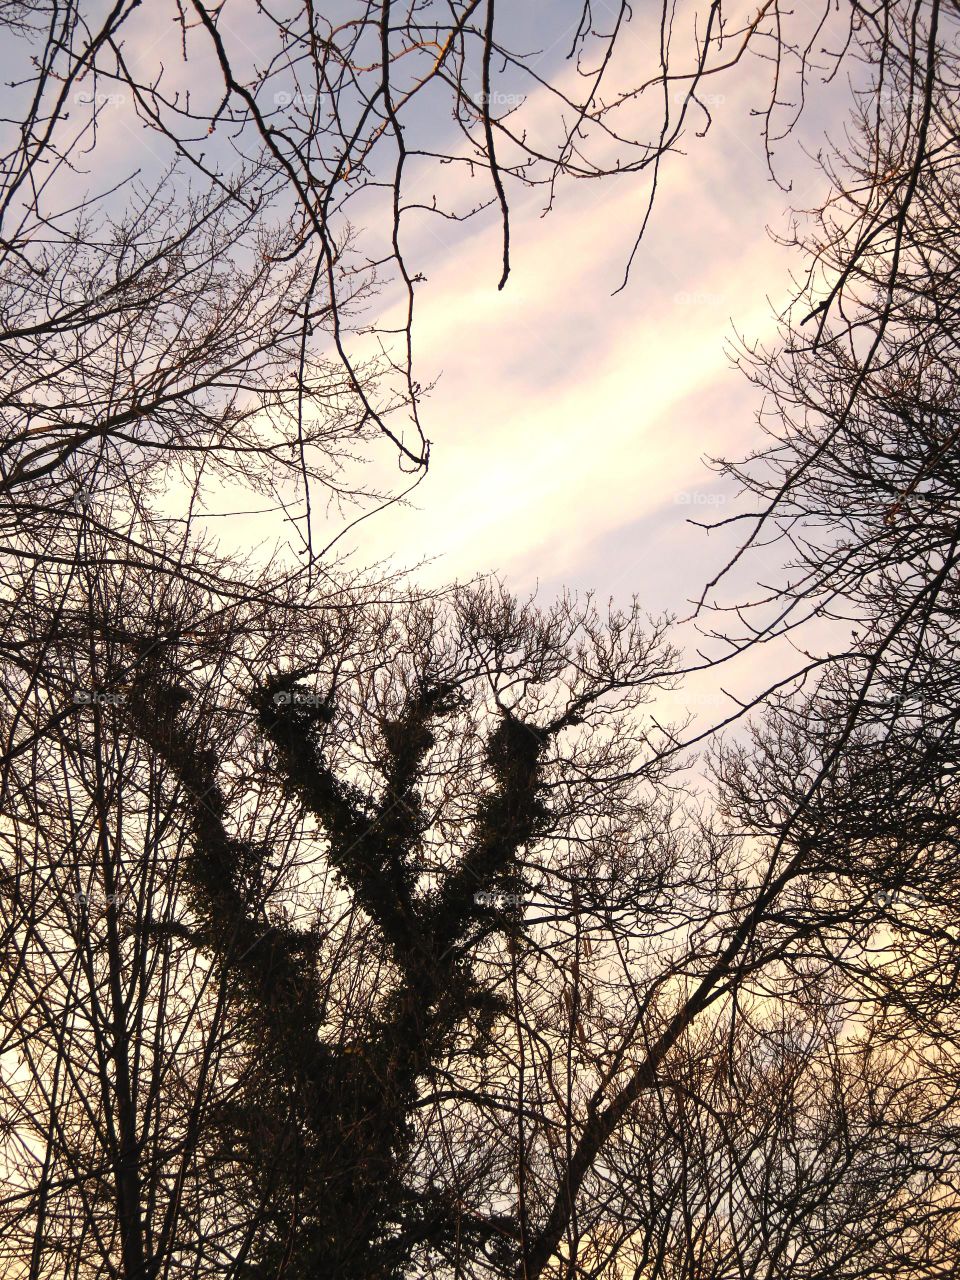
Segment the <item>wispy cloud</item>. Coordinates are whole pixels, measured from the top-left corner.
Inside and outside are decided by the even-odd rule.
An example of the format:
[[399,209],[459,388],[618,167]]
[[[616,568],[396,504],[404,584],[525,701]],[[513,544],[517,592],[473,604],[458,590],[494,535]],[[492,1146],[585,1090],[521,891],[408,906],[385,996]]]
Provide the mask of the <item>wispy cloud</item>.
[[[434,442],[432,473],[414,496],[419,510],[395,510],[368,523],[360,545],[366,553],[411,563],[425,552],[443,555],[427,572],[435,580],[498,569],[519,589],[539,580],[590,579],[626,594],[644,585],[631,571],[633,530],[643,521],[645,539],[666,539],[690,517],[710,517],[712,477],[700,462],[703,454],[734,452],[753,430],[754,393],[731,367],[724,347],[733,325],[754,336],[769,335],[773,322],[769,296],[786,297],[789,261],[763,234],[764,222],[782,220],[785,198],[767,179],[759,143],[745,145],[736,128],[746,115],[731,104],[730,125],[722,119],[690,157],[676,157],[628,289],[612,297],[644,206],[638,179],[568,187],[554,212],[541,220],[542,192],[513,205],[516,267],[504,292],[495,292],[499,240],[494,220],[465,240],[443,223],[439,240],[418,236],[429,283],[418,292],[417,336],[420,373],[442,375],[424,415]],[[677,608],[701,582],[704,547],[696,553],[683,537],[686,560],[669,567]],[[623,533],[622,558],[616,551],[616,532]]]

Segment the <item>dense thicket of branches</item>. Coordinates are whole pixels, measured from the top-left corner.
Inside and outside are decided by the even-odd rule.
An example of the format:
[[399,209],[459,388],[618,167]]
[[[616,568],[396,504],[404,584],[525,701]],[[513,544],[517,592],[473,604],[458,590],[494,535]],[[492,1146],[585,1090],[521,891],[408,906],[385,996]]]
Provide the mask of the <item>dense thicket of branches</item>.
[[[652,26],[625,5],[542,14],[537,44],[570,40],[572,66],[528,53],[522,13],[487,0],[445,4],[138,5],[0,5],[0,19],[25,56],[13,78],[0,207],[2,650],[0,833],[0,1262],[5,1276],[377,1280],[521,1278],[944,1277],[960,1264],[957,989],[960,948],[958,770],[956,341],[958,249],[956,6],[940,2],[803,12],[665,9]],[[416,218],[498,215],[508,277],[510,193],[531,184],[647,170],[651,200],[664,157],[707,120],[703,86],[759,52],[775,77],[764,113],[771,148],[820,68],[858,77],[851,128],[826,166],[831,198],[796,227],[810,275],[773,351],[744,350],[746,368],[766,394],[767,445],[730,471],[762,504],[736,562],[778,537],[790,562],[781,583],[710,626],[732,652],[827,622],[833,649],[807,652],[803,676],[770,695],[750,734],[716,746],[711,790],[697,794],[656,700],[681,677],[667,624],[569,599],[539,608],[490,583],[424,597],[408,585],[349,572],[318,545],[310,502],[378,499],[358,466],[384,434],[416,475],[428,461],[410,339],[417,270],[402,239]],[[265,495],[289,514],[298,553],[254,564],[218,554],[194,529],[216,484]],[[370,317],[377,288],[405,297],[399,334]]]
[[[655,825],[656,750],[634,725],[633,709],[668,679],[673,659],[655,631],[647,639],[636,615],[605,620],[571,605],[540,616],[498,592],[458,593],[447,606],[369,602],[358,589],[304,624],[287,617],[282,667],[276,670],[276,620],[233,614],[233,633],[214,638],[213,658],[186,663],[174,636],[191,627],[186,601],[169,590],[140,605],[141,581],[108,583],[102,571],[88,611],[63,610],[55,662],[87,696],[75,701],[47,769],[24,763],[30,807],[12,806],[9,851],[10,947],[33,980],[46,955],[43,998],[18,1010],[15,1046],[23,1068],[43,1046],[70,1063],[70,1093],[100,1100],[114,1124],[51,1133],[39,1089],[43,1073],[14,1073],[24,1185],[45,1141],[43,1236],[73,1261],[91,1263],[106,1242],[130,1273],[154,1274],[174,1247],[178,1266],[198,1276],[230,1260],[232,1275],[255,1243],[256,1274],[393,1274],[423,1240],[436,1264],[518,1231],[516,1214],[492,1209],[510,1175],[513,1132],[529,1125],[531,1144],[565,1125],[563,1110],[538,1074],[516,1080],[514,1055],[526,1035],[557,1056],[592,1077],[611,1045],[588,1046],[580,1014],[564,1016],[564,957],[623,937],[668,869],[670,854]],[[3,1233],[12,1257],[23,1254],[38,1224],[35,1199],[16,1203]],[[110,1204],[85,1198],[73,1179],[90,1166],[117,1173]],[[113,1112],[114,1087],[87,1058],[94,1031],[123,1083],[127,1113]],[[44,721],[71,691],[40,679],[25,713]],[[522,930],[523,909],[475,899],[491,891],[532,899],[541,924]],[[224,1187],[225,1205],[205,1201],[197,1217],[179,1193],[207,1182]],[[194,1019],[209,1027],[210,1040],[192,1036]],[[74,970],[74,947],[87,959],[86,972]],[[101,637],[94,656],[86,649],[91,628]]]
[[[907,970],[927,929],[920,914],[877,955],[874,931],[890,907],[874,895],[888,877],[860,851],[783,837],[758,850],[722,822],[696,821],[662,770],[664,740],[642,705],[671,679],[676,659],[635,615],[604,618],[570,601],[542,614],[494,589],[455,592],[447,601],[385,600],[358,582],[313,614],[233,607],[219,631],[196,634],[196,593],[101,569],[77,602],[61,602],[59,635],[19,711],[22,732],[64,717],[16,762],[4,842],[8,1031],[6,1259],[36,1257],[38,1271],[275,1275],[543,1274],[563,1264],[611,1276],[624,1266],[722,1275],[790,1257],[799,1275],[880,1275],[896,1248],[930,1276],[955,1264],[954,1128],[947,1105],[951,1036],[929,1034],[951,1003],[922,966]],[[779,753],[726,765],[726,804],[758,833],[763,763],[785,761]],[[40,616],[51,604],[38,580],[33,605]]]
[[885,911],[899,961],[867,975],[850,955],[844,960],[859,986],[883,1002],[884,1018],[899,1035],[912,1018],[941,1042],[953,1043],[951,952],[956,945],[958,715],[960,711],[957,615],[960,491],[957,383],[960,196],[960,80],[955,13],[932,8],[926,22],[942,35],[892,72],[893,99],[864,103],[847,148],[834,162],[837,192],[800,238],[812,263],[807,287],[784,321],[779,349],[745,351],[745,366],[767,395],[764,422],[771,442],[745,463],[730,469],[764,508],[742,555],[759,539],[781,538],[789,565],[774,600],[754,600],[741,616],[763,615],[750,639],[801,626],[811,616],[830,623],[834,650],[810,665],[817,679],[803,698],[778,697],[753,752],[736,762],[736,808],[752,828],[780,841],[806,846],[819,865],[824,893],[845,892],[850,877],[890,893],[900,907]]

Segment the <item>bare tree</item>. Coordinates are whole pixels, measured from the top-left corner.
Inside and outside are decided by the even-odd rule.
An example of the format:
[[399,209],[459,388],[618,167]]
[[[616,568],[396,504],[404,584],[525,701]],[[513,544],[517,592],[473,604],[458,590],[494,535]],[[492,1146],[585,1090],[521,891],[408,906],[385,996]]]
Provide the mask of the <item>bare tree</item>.
[[[36,1102],[60,1059],[92,1061],[94,1030],[102,1040],[100,1077],[79,1080],[62,1111],[88,1110],[95,1129],[50,1133],[42,1177],[22,1159],[5,1212],[11,1251],[46,1240],[50,1221],[69,1223],[57,1245],[70,1270],[122,1263],[124,1275],[157,1275],[175,1264],[198,1273],[308,1274],[320,1264],[342,1275],[392,1274],[418,1248],[470,1257],[482,1241],[518,1231],[517,1215],[490,1209],[516,1125],[546,1105],[494,1035],[520,1017],[518,994],[536,979],[557,986],[558,959],[545,941],[565,927],[576,952],[581,913],[615,936],[635,911],[636,884],[651,875],[634,822],[652,823],[651,799],[618,778],[650,748],[631,726],[631,711],[670,676],[671,657],[656,630],[645,638],[638,614],[606,620],[571,604],[541,615],[497,592],[456,594],[446,610],[427,603],[388,608],[349,598],[290,627],[279,672],[276,621],[236,611],[227,630],[192,641],[181,585],[154,588],[149,602],[112,591],[101,569],[81,610],[67,609],[20,718],[24,734],[33,704],[70,697],[70,714],[40,748],[55,751],[48,771],[31,755],[14,756],[10,831],[8,932],[30,969],[11,1008],[18,1047],[27,1028],[51,1055],[19,1064],[21,1122],[10,1130],[14,1149],[31,1150],[31,1128],[44,1123]],[[97,964],[110,943],[116,969],[95,987],[65,959],[45,980],[43,1005],[27,1017],[39,959],[57,928]],[[102,1169],[103,1193],[93,1204],[76,1203],[73,1183],[85,1168]],[[67,922],[61,918],[72,892],[89,892],[99,914]],[[491,1112],[501,1137],[488,1147],[469,1135]],[[224,1193],[196,1203],[180,1196],[207,1179]],[[115,1148],[95,1127],[122,1110]],[[521,940],[524,912],[533,910],[542,942]],[[65,1012],[85,1001],[88,1019],[65,1021]],[[65,846],[65,869],[40,871]],[[45,1250],[38,1275],[63,1263]],[[659,864],[670,859],[667,843],[653,841]],[[454,1191],[461,1175],[474,1181],[467,1196]],[[473,1148],[476,1168],[458,1163]]]
[[960,108],[955,13],[937,7],[895,28],[897,53],[883,69],[888,79],[885,95],[863,99],[846,147],[825,163],[832,185],[831,198],[799,223],[795,243],[807,253],[805,285],[785,315],[777,348],[742,347],[742,365],[766,396],[761,422],[770,441],[744,462],[720,464],[760,503],[760,511],[733,517],[751,528],[734,560],[748,560],[752,548],[777,537],[790,560],[773,591],[751,602],[737,601],[751,624],[736,636],[728,625],[724,637],[732,644],[749,644],[798,626],[814,615],[846,625],[860,621],[870,640],[850,648],[867,658],[910,616],[909,630],[922,636],[953,592],[950,566],[954,552],[956,435],[957,131]]
[[[626,5],[602,33],[588,5],[573,32],[574,87],[511,50],[504,6],[358,5],[341,15],[185,6],[1,6],[0,15],[37,58],[22,88],[25,110],[6,157],[2,215],[5,429],[0,458],[5,527],[2,819],[4,1269],[27,1276],[440,1277],[830,1275],[946,1274],[956,1266],[955,1163],[956,740],[954,435],[956,91],[952,11],[933,4],[843,10],[836,68],[851,49],[874,70],[856,144],[834,168],[836,194],[812,239],[811,331],[791,314],[782,355],[754,364],[777,409],[775,445],[737,473],[796,547],[800,569],[768,618],[735,648],[816,615],[859,628],[807,698],[774,698],[750,748],[720,753],[718,812],[694,803],[665,765],[677,741],[647,706],[679,668],[662,625],[568,600],[542,611],[492,586],[426,599],[333,565],[315,542],[305,502],[321,488],[336,501],[358,494],[352,452],[384,432],[414,473],[427,464],[410,343],[415,276],[400,239],[412,211],[461,217],[492,201],[504,225],[501,285],[509,272],[511,187],[646,169],[652,179],[693,118],[709,120],[697,89],[752,50],[773,55],[768,137],[775,137],[786,64],[810,71],[814,45],[772,4],[739,23],[712,6],[695,33],[665,10],[653,77],[619,85],[613,68],[631,53]],[[210,473],[288,505],[309,572],[276,560],[256,571],[198,544],[192,526]],[[158,148],[158,173],[135,181],[98,164],[122,117]],[[482,170],[486,194],[444,207],[411,185],[415,166],[439,171]],[[524,85],[537,85],[567,111],[559,146],[522,126]],[[398,351],[361,308],[397,281],[407,301]],[[148,25],[170,16],[181,63],[136,55]],[[164,518],[157,498],[172,477],[182,480],[186,514]],[[436,101],[451,113],[453,143],[418,125]],[[385,205],[371,239],[350,233],[366,201]],[[659,103],[652,133],[627,129],[637,102]],[[89,163],[94,195],[66,188]]]
[[[955,1142],[949,1039],[933,1037],[929,1017],[951,1018],[948,988],[934,1001],[928,969],[904,970],[926,927],[915,917],[891,954],[877,953],[876,932],[891,910],[873,897],[886,878],[866,858],[894,857],[875,833],[846,849],[836,813],[809,800],[817,746],[806,725],[789,759],[787,733],[723,764],[724,812],[700,821],[662,762],[669,742],[644,704],[673,681],[677,658],[637,612],[606,617],[571,600],[541,612],[493,586],[416,600],[359,580],[305,608],[298,585],[284,613],[256,597],[231,604],[213,626],[205,590],[187,581],[98,566],[65,601],[61,586],[34,584],[33,658],[7,735],[31,748],[13,753],[4,845],[8,1052],[21,1055],[6,1084],[8,1191],[2,1211],[9,1258],[33,1256],[33,1274],[246,1276],[567,1275],[773,1273],[788,1262],[797,1276],[882,1275],[898,1232],[918,1274],[937,1276],[955,1258],[957,1234],[949,1192]],[[806,801],[802,826],[782,777],[784,763]]]

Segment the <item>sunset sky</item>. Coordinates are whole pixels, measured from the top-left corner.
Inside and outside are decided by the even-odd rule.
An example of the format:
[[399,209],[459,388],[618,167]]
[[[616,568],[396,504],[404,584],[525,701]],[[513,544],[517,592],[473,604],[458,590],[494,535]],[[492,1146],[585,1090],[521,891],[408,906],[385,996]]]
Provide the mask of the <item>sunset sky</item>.
[[[764,65],[755,59],[745,74],[711,83],[713,124],[706,138],[687,137],[687,152],[665,162],[653,216],[625,289],[615,294],[646,205],[646,176],[562,184],[556,205],[545,218],[543,190],[511,193],[513,271],[499,294],[500,228],[494,209],[467,225],[410,216],[403,243],[428,282],[417,289],[416,372],[423,383],[440,376],[422,416],[433,446],[431,472],[411,499],[417,509],[385,512],[358,528],[354,543],[364,556],[410,563],[427,554],[440,557],[422,573],[433,582],[497,569],[518,589],[573,585],[620,597],[639,592],[652,611],[681,610],[729,544],[685,523],[726,513],[730,496],[701,461],[708,454],[738,457],[756,443],[758,395],[731,365],[728,346],[736,330],[752,341],[772,338],[775,308],[785,305],[797,260],[764,231],[787,232],[790,206],[815,204],[824,180],[793,139],[778,152],[795,185],[788,195],[769,178],[758,119],[749,118],[767,82]],[[821,142],[822,122],[806,118],[801,140]],[[522,107],[537,115],[535,96]]]
[[[617,293],[645,209],[650,173],[559,184],[554,206],[545,217],[546,189],[511,186],[512,273],[500,293],[500,222],[495,208],[462,223],[414,211],[404,215],[401,240],[409,271],[425,277],[415,293],[414,370],[419,382],[437,385],[420,407],[423,425],[432,445],[430,472],[409,499],[346,529],[358,511],[330,511],[315,530],[315,545],[331,538],[359,564],[411,568],[430,586],[496,571],[518,593],[537,589],[545,601],[567,586],[623,601],[636,593],[648,612],[683,614],[733,548],[742,525],[710,535],[688,523],[731,515],[734,495],[704,465],[706,455],[740,458],[758,441],[758,394],[731,365],[730,344],[738,332],[750,341],[770,340],[800,261],[765,233],[787,233],[790,208],[815,205],[824,189],[823,175],[800,147],[815,151],[823,143],[830,99],[846,97],[844,83],[820,93],[795,134],[776,148],[777,169],[794,184],[788,193],[770,179],[757,110],[769,93],[769,66],[753,57],[704,85],[713,123],[705,139],[695,136],[703,116],[691,115],[681,153],[666,157],[651,221],[625,287]],[[564,57],[582,6],[569,0],[547,7],[540,1],[512,12],[517,47],[543,47],[535,69],[556,85],[577,74]],[[257,516],[266,503],[220,490],[198,520],[224,547],[267,547],[288,538],[277,510]],[[183,67],[176,32],[151,9],[130,30],[125,51],[134,66],[162,61],[170,89],[203,93],[202,56]],[[100,144],[108,143],[116,174],[159,171],[164,157],[123,100],[99,120]],[[434,165],[409,169],[403,193],[408,204],[428,203],[444,182],[441,203],[463,209],[491,197],[488,173]],[[523,86],[516,124],[546,139],[556,132],[557,105],[549,89]],[[657,29],[640,13],[620,43],[634,62],[655,64]],[[394,494],[404,486],[386,443],[363,469]],[[388,280],[371,302],[370,318],[387,330],[403,322]],[[244,40],[244,5],[234,5],[221,20],[235,47],[255,62],[258,51]],[[433,118],[427,105],[419,108],[441,151],[452,146],[449,109]],[[172,489],[166,497],[171,515],[183,509],[185,496]],[[380,234],[372,223],[354,225],[360,237]]]
[[[790,207],[816,204],[823,176],[793,143],[786,151],[795,187],[787,194],[769,178],[758,122],[748,113],[759,92],[757,79],[731,82],[736,95],[712,103],[712,129],[667,163],[651,221],[625,289],[616,293],[646,203],[644,179],[567,184],[546,218],[542,191],[526,192],[512,200],[514,266],[504,291],[497,293],[501,244],[496,216],[462,226],[431,219],[407,237],[416,266],[428,279],[417,291],[417,375],[425,382],[440,376],[422,414],[432,445],[431,469],[404,509],[397,505],[358,526],[343,539],[360,557],[407,565],[431,555],[417,575],[432,584],[498,571],[512,588],[551,598],[565,586],[624,601],[636,592],[649,613],[689,614],[689,603],[729,555],[743,526],[710,534],[688,521],[710,521],[733,512],[734,492],[703,463],[706,456],[743,457],[757,443],[759,394],[732,365],[730,345],[738,332],[751,341],[773,340],[776,310],[787,303],[797,259],[765,232],[787,233]],[[780,668],[774,653],[753,653],[741,692]],[[694,682],[685,688],[684,702],[716,702]],[[804,142],[823,126],[807,119]]]
[[[417,288],[414,339],[415,374],[422,384],[439,381],[422,408],[422,423],[432,443],[431,470],[406,507],[383,511],[343,536],[339,549],[354,548],[360,561],[382,560],[406,567],[433,558],[418,574],[432,584],[497,570],[519,591],[539,586],[549,596],[565,584],[619,597],[640,593],[651,612],[681,611],[733,543],[692,528],[686,521],[730,513],[729,498],[703,463],[704,455],[741,456],[756,440],[757,394],[731,366],[727,346],[737,330],[750,340],[770,338],[799,261],[764,232],[787,232],[789,208],[815,204],[824,187],[821,171],[800,151],[822,146],[830,98],[846,99],[845,84],[818,90],[816,108],[775,152],[782,177],[794,183],[788,194],[770,179],[757,110],[769,97],[769,65],[754,55],[702,87],[714,120],[706,138],[695,137],[705,118],[694,111],[684,132],[683,153],[668,156],[662,167],[656,205],[626,287],[616,294],[646,206],[650,173],[559,184],[554,208],[544,217],[547,190],[510,187],[513,272],[500,294],[500,225],[494,208],[462,224],[415,211],[404,215],[401,240],[409,270],[426,278]],[[162,63],[168,93],[189,91],[195,104],[205,91],[209,43],[198,35],[189,66],[180,59],[179,32],[159,9],[145,9],[130,26],[123,50],[133,68]],[[531,66],[554,85],[576,81],[576,69],[565,58],[583,7],[578,0],[535,0],[510,11],[513,47],[541,50]],[[115,110],[101,112],[98,145],[108,147],[117,177],[137,169],[145,179],[166,162],[160,146],[120,96]],[[491,197],[489,174],[434,166],[407,169],[406,203],[428,202],[444,181],[443,200],[465,207]],[[644,65],[656,72],[657,15],[638,12],[619,40],[620,58],[604,85],[608,99]],[[542,139],[555,136],[559,109],[549,88],[517,84],[498,74],[497,93],[523,88],[514,124]],[[236,55],[259,58],[245,4],[232,4],[219,19]],[[276,537],[274,517],[230,521],[229,542],[250,545]],[[448,102],[434,117],[429,98],[419,112],[441,151],[452,144]],[[385,329],[401,321],[387,282],[369,312]],[[401,488],[388,447],[372,464],[391,493]],[[335,536],[353,516],[333,512],[319,535]],[[601,0],[592,7],[598,30],[618,7]],[[649,136],[650,121],[616,119]],[[372,223],[354,227],[361,238],[380,234]],[[796,86],[787,79],[781,97],[792,102]],[[220,538],[227,526],[219,517],[208,526]],[[218,133],[209,147],[229,145]]]

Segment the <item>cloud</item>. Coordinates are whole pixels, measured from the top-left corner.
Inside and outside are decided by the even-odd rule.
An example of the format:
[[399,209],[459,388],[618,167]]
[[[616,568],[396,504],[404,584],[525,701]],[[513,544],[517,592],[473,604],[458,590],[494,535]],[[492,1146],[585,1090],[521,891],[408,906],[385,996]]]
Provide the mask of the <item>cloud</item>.
[[[654,538],[710,511],[698,499],[715,483],[700,461],[704,453],[733,453],[753,432],[754,392],[730,366],[724,346],[733,322],[751,336],[770,336],[773,321],[768,292],[786,296],[789,260],[764,234],[764,222],[781,218],[785,199],[766,179],[761,147],[746,150],[736,129],[718,127],[690,157],[672,157],[649,235],[641,248],[628,288],[613,296],[645,204],[641,179],[568,185],[553,213],[541,219],[542,192],[513,203],[514,271],[502,294],[494,288],[499,266],[499,237],[494,218],[471,236],[444,223],[438,240],[413,236],[428,284],[418,291],[416,333],[419,375],[443,374],[423,413],[433,445],[432,473],[414,496],[420,511],[395,510],[366,524],[362,549],[410,564],[425,552],[443,555],[427,572],[432,581],[498,569],[519,589],[543,579],[584,578],[592,567],[608,581],[618,530],[627,535],[641,523]],[[688,548],[671,573],[678,603],[699,588],[703,557]],[[620,586],[626,592],[643,584],[629,579],[635,549],[626,536]],[[590,563],[601,545],[604,563]]]

